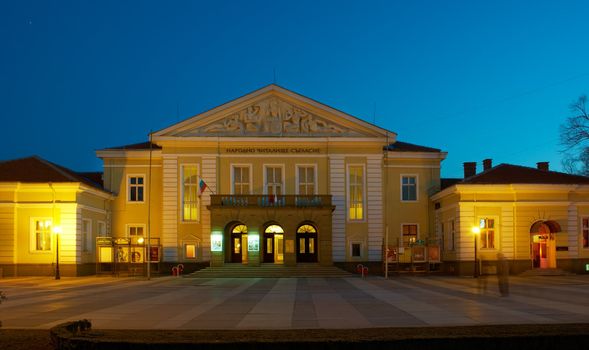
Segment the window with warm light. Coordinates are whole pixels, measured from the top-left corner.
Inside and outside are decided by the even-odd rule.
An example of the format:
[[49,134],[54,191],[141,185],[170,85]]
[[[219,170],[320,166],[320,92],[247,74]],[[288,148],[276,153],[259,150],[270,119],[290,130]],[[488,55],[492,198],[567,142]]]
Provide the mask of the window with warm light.
[[195,165],[184,165],[182,168],[182,185],[183,183],[182,194],[183,220],[186,221],[198,221],[199,193],[199,184],[198,167]]
[[364,220],[364,166],[348,166],[348,220]]
[[128,227],[128,233],[129,237],[133,237],[142,236],[144,235],[144,226],[140,225],[131,225],[129,226]]
[[185,258],[188,259],[196,259],[197,257],[196,248],[197,248],[196,244],[192,243],[188,243],[190,244],[185,244]]
[[406,247],[410,246],[416,242],[418,237],[418,225],[416,224],[403,224],[402,227],[402,234],[403,246]]
[[50,251],[52,248],[52,221],[48,219],[34,219],[33,222],[34,240],[35,244],[33,248],[36,251]]
[[481,249],[495,249],[495,238],[496,234],[495,219],[489,218],[481,218],[479,221]]
[[144,202],[144,176],[128,176],[128,202]]

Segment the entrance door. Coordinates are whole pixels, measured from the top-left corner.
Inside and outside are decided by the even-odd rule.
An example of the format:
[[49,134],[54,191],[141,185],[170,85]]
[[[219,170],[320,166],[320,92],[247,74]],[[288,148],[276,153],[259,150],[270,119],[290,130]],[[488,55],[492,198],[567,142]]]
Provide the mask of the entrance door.
[[317,234],[316,230],[313,226],[309,225],[302,225],[297,231],[296,239],[297,251],[297,262],[317,262]]
[[556,268],[556,248],[555,233],[560,231],[560,226],[554,221],[540,221],[531,226],[531,248],[532,268]]
[[274,261],[274,241],[275,243],[274,233],[270,233],[266,232],[265,234],[264,232],[264,243],[263,262],[266,263],[273,263]]
[[231,262],[236,263],[241,263],[242,261],[242,234],[240,233],[235,233],[235,232],[231,234]]
[[263,262],[268,263],[283,263],[284,257],[283,236],[284,232],[281,226],[277,225],[269,225],[264,232],[264,243]]
[[231,239],[230,243],[231,255],[231,263],[238,263],[247,262],[247,226],[241,224],[234,227],[231,232]]

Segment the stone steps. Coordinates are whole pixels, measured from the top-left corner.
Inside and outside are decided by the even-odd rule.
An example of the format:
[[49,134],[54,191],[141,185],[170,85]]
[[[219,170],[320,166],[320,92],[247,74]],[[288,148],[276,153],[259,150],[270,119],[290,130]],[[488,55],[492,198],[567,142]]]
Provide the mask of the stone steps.
[[187,278],[277,278],[310,277],[319,277],[323,278],[336,277],[349,277],[353,275],[346,271],[340,269],[334,266],[321,266],[317,264],[309,264],[299,265],[292,267],[288,267],[283,265],[269,264],[263,264],[259,266],[250,266],[239,264],[226,264],[221,267],[209,267],[184,276]]
[[572,273],[556,268],[534,268],[536,269],[532,269],[525,271],[518,276],[562,276],[573,275]]

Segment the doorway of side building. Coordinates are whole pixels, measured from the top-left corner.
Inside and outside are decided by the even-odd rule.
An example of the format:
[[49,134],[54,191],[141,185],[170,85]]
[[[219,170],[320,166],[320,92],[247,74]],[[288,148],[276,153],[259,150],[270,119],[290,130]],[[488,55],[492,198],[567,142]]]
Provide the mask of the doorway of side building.
[[297,230],[296,238],[297,252],[297,262],[317,262],[317,232],[316,228],[312,225],[308,224],[302,224]]
[[271,224],[264,230],[263,253],[263,263],[271,263],[282,264],[284,261],[284,231],[282,227],[275,224]]
[[248,230],[246,225],[240,224],[236,224],[231,230],[231,239],[230,243],[231,255],[231,263],[247,263],[247,234]]
[[530,233],[531,251],[532,267],[541,269],[556,268],[556,233],[561,231],[558,223],[554,221],[538,221],[531,226]]

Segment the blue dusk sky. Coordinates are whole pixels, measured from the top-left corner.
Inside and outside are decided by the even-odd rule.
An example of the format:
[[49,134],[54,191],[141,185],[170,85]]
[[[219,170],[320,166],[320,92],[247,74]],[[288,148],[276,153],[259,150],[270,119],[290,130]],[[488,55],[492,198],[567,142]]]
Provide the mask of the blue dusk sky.
[[551,169],[560,170],[559,125],[570,115],[569,104],[589,91],[589,1],[148,1],[20,1],[3,1],[0,5],[0,116],[2,128],[0,160],[37,155],[78,171],[101,170],[101,162],[94,154],[97,149],[145,141],[148,133],[168,126],[264,86],[272,82],[397,133],[399,140],[442,149],[449,153],[441,171],[444,177],[462,177],[462,162],[493,158],[494,164],[509,163],[533,166],[539,161],[550,161]]

